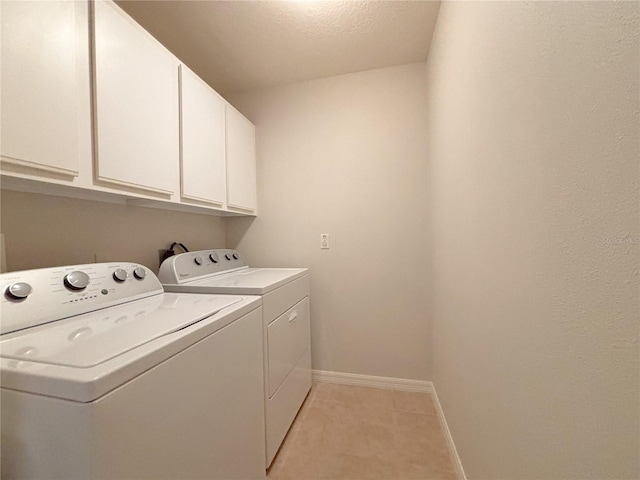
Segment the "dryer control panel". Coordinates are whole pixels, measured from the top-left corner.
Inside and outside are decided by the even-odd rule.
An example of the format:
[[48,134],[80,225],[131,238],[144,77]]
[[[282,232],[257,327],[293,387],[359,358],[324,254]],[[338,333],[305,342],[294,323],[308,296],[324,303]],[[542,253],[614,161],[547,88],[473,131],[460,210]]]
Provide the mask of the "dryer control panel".
[[178,284],[198,278],[225,273],[248,267],[247,264],[237,251],[230,249],[214,249],[183,253],[169,257],[162,264],[158,275],[162,284]]
[[5,273],[0,275],[1,298],[0,303],[0,334],[12,332],[142,298],[163,293],[162,286],[153,272],[139,264],[113,262],[48,268]]

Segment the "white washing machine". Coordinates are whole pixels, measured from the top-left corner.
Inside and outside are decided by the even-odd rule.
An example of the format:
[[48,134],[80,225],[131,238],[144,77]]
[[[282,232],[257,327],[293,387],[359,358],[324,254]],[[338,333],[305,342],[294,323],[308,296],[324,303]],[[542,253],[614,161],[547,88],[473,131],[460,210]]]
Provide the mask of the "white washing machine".
[[266,467],[270,465],[307,394],[311,387],[311,363],[309,297],[309,271],[305,268],[249,268],[236,250],[216,249],[179,254],[166,259],[161,265],[159,277],[166,291],[199,293],[206,294],[261,295],[263,303],[264,370],[265,374],[264,388],[266,431]]
[[1,314],[0,326],[1,464],[2,478],[59,479],[194,478],[221,479],[245,479],[264,478],[264,438],[262,328],[261,296],[202,295],[165,293],[155,275],[139,264],[109,263],[43,269],[0,274]]

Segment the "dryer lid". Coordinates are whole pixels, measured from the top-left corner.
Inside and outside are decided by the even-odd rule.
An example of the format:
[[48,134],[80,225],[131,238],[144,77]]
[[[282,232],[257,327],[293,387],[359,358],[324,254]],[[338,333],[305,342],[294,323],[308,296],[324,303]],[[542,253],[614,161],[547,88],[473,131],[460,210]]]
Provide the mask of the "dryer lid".
[[273,288],[272,286],[278,284],[283,281],[295,278],[300,274],[305,272],[305,269],[295,268],[250,268],[209,280],[212,285],[222,286],[256,288]]
[[237,294],[264,295],[289,282],[308,274],[308,269],[304,268],[248,268],[221,275],[214,275],[185,282],[177,287],[165,285],[165,288],[169,287],[173,291],[227,294]]
[[89,368],[107,361],[148,342],[191,325],[211,316],[229,306],[241,301],[241,297],[222,295],[200,295],[163,293],[155,296],[100,310],[22,331],[0,341],[0,356],[4,358],[47,364],[78,368]]

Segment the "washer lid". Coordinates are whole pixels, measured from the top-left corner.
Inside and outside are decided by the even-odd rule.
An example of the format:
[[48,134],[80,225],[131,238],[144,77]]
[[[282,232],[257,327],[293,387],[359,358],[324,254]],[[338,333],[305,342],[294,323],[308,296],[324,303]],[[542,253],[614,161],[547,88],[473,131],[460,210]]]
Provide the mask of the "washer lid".
[[77,316],[20,332],[0,341],[0,355],[4,358],[47,364],[79,368],[87,368],[95,366],[160,337],[184,328],[210,316],[235,303],[240,302],[243,298],[221,295],[212,296],[190,295],[160,294],[155,296]]

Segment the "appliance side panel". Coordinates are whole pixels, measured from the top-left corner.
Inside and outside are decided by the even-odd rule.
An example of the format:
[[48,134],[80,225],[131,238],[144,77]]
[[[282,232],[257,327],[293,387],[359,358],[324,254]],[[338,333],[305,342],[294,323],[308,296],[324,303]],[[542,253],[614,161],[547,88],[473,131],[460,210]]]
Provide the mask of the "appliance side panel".
[[260,307],[195,344],[104,397],[98,402],[96,413],[96,428],[101,436],[100,455],[98,469],[102,478],[136,478],[173,479],[177,478],[258,479],[265,477],[264,458],[265,427],[263,398],[262,311]]
[[84,404],[11,390],[3,388],[0,392],[1,472],[3,480],[14,479],[42,479],[51,478],[84,479],[90,478],[95,458],[96,443],[92,434],[91,413],[91,404]]

